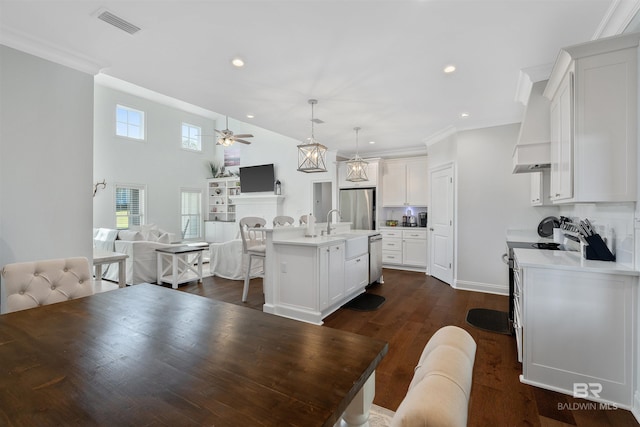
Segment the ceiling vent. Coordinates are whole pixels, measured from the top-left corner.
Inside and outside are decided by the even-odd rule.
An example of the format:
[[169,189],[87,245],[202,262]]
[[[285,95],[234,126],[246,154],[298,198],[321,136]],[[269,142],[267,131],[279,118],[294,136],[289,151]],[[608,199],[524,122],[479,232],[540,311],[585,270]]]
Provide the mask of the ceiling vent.
[[141,30],[142,29],[138,27],[117,16],[106,10],[102,10],[98,12],[97,18],[103,21],[120,29],[132,35]]

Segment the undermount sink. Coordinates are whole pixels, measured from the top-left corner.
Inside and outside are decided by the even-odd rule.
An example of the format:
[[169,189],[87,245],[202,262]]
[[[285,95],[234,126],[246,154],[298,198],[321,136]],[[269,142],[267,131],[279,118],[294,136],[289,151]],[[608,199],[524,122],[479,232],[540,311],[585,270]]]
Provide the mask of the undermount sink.
[[368,252],[368,236],[364,235],[344,233],[335,235],[337,236],[345,238],[345,258],[350,259],[364,254]]

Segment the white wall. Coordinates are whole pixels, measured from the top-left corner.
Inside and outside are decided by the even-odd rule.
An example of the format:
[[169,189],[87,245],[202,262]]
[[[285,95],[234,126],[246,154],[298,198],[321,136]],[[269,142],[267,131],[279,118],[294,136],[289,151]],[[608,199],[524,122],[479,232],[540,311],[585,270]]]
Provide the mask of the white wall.
[[[93,223],[95,227],[115,228],[115,184],[127,184],[146,185],[146,223],[180,235],[180,188],[187,188],[205,189],[205,179],[211,176],[207,161],[214,160],[214,143],[212,137],[203,137],[202,153],[181,149],[181,124],[184,122],[201,127],[204,135],[213,135],[214,120],[104,86],[95,84],[94,147],[94,182],[105,180],[107,184],[106,189],[99,189],[94,199]],[[115,136],[115,113],[117,103],[145,111],[146,141],[138,141]]]
[[[274,163],[275,178],[281,180],[283,200],[282,214],[290,216],[297,220],[300,216],[312,212],[313,200],[313,194],[312,189],[314,181],[327,180],[332,181],[333,195],[333,206],[336,206],[336,194],[337,190],[336,181],[336,151],[329,151],[327,155],[326,164],[328,171],[320,173],[303,173],[297,171],[297,163],[298,159],[297,146],[303,142],[247,123],[229,119],[229,128],[235,133],[249,133],[255,135],[251,139],[252,145],[236,144],[240,150],[240,167]],[[223,163],[224,149],[220,146],[216,146],[216,157],[219,162]],[[322,142],[321,132],[316,132],[318,139]],[[238,167],[231,167],[233,171]]]
[[457,226],[456,287],[508,294],[508,268],[502,261],[501,257],[506,251],[506,230],[511,229],[535,230],[539,222],[545,217],[551,215],[558,215],[558,207],[531,207],[530,202],[530,176],[526,174],[512,174],[512,153],[519,131],[519,123],[495,127],[459,132],[456,137],[456,192]]
[[93,93],[93,76],[33,56],[4,46],[0,46],[0,196],[0,267],[6,263],[76,256],[92,257],[92,229]]
[[[215,144],[214,128],[221,129],[225,127],[224,119],[216,121],[217,113],[208,112],[206,117],[188,112],[174,106],[180,104],[175,102],[159,102],[155,94],[136,88],[136,95],[96,83],[95,90],[95,132],[94,181],[106,180],[108,188],[99,190],[94,201],[94,227],[115,228],[114,183],[142,184],[147,186],[147,222],[174,233],[180,233],[180,205],[179,192],[181,187],[205,188],[210,172],[207,165],[210,160],[224,165],[224,147]],[[234,144],[240,151],[240,167],[274,163],[276,178],[282,182],[283,214],[292,216],[297,219],[301,215],[309,213],[312,205],[312,181],[331,180],[335,190],[335,152],[329,152],[327,162],[328,172],[308,174],[297,172],[297,145],[301,142],[229,117],[229,127],[235,134],[248,133],[253,134],[250,145]],[[145,111],[147,123],[147,141],[139,142],[115,136],[114,125],[115,106],[119,103]],[[196,153],[180,149],[180,126],[182,121],[202,127],[204,135],[202,153]],[[226,168],[237,173],[238,165]]]

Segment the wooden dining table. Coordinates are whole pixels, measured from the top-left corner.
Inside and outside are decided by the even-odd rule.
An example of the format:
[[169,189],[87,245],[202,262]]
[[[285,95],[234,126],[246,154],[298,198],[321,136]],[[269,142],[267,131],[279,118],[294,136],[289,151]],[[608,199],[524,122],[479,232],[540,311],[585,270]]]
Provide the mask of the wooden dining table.
[[387,352],[387,343],[376,339],[284,318],[259,311],[151,284],[141,284],[66,302],[0,315],[0,425],[15,426],[301,426],[332,426],[342,418],[343,425],[358,425],[366,419],[373,398],[376,368]]

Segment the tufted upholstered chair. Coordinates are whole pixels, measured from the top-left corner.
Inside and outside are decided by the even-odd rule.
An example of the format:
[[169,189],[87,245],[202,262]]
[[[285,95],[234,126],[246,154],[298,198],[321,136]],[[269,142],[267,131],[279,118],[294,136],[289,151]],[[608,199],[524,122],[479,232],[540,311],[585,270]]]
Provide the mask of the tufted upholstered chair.
[[94,289],[91,271],[88,259],[83,257],[76,258],[56,259],[8,264],[2,269],[2,285],[6,302],[5,312],[11,312],[51,304],[94,294]]

